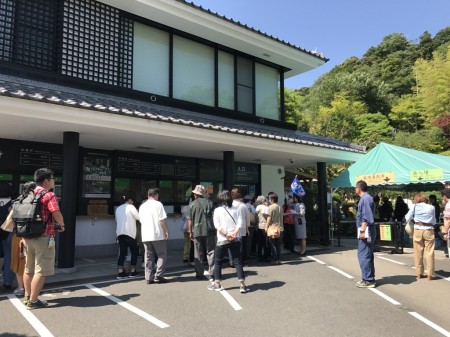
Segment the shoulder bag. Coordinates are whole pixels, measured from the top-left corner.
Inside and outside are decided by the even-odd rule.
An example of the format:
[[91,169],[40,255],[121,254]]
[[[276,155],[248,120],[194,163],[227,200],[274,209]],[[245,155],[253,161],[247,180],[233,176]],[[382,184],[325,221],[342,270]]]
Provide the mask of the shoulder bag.
[[281,235],[281,224],[272,224],[268,227],[267,232],[267,236],[272,239],[275,239],[280,237]]
[[408,234],[408,235],[412,236],[414,232],[414,226],[415,222],[414,221],[415,210],[415,206],[414,204],[413,215],[412,213],[413,218],[406,223],[405,226],[405,230]]

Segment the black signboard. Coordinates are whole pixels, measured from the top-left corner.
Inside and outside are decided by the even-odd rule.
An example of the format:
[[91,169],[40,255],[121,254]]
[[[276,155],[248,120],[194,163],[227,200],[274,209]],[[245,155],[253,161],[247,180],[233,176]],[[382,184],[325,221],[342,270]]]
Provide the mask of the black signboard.
[[211,160],[201,159],[199,161],[200,173],[200,177],[199,177],[201,181],[223,181],[223,162],[218,160]]
[[195,159],[190,158],[176,157],[160,155],[125,152],[117,152],[115,155],[115,159],[118,177],[134,177],[159,176],[185,178],[196,178],[196,163]]
[[235,170],[234,175],[235,173],[235,181],[238,183],[259,183],[259,165],[257,164],[241,163],[235,163],[234,168]]
[[61,145],[35,142],[29,142],[4,139],[0,139],[0,167],[4,170],[24,170],[22,171],[34,170],[38,168],[47,167],[57,171],[62,169],[63,165],[63,146]]
[[161,171],[160,163],[152,161],[149,159],[144,159],[132,156],[124,155],[119,155],[117,158],[117,171],[119,174],[124,173],[128,173],[144,175],[148,174],[151,175],[159,175]]
[[175,176],[179,177],[188,178],[195,178],[196,176],[196,164],[194,159],[186,159],[180,160],[182,159],[176,159],[175,162]]

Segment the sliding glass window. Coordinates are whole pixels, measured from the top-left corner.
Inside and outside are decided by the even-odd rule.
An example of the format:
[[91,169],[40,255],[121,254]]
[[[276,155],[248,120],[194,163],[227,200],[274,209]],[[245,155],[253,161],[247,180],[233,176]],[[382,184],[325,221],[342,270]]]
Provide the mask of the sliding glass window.
[[173,98],[210,106],[215,106],[214,93],[214,65],[215,61],[214,52],[214,48],[205,45],[191,40],[174,35],[173,40]]
[[237,105],[238,103],[237,109],[238,111],[253,114],[253,64],[252,60],[242,57],[237,57],[237,96],[238,94]]
[[280,120],[280,106],[279,83],[280,79],[278,70],[258,63],[255,63],[255,89],[256,111],[257,116],[275,120]]
[[169,52],[170,48],[169,43],[169,33],[163,31],[146,25],[135,22],[134,27],[134,41],[133,64],[133,89],[164,96],[169,96]]
[[218,107],[233,110],[235,109],[235,98],[234,89],[235,85],[234,66],[234,55],[219,50],[218,55]]

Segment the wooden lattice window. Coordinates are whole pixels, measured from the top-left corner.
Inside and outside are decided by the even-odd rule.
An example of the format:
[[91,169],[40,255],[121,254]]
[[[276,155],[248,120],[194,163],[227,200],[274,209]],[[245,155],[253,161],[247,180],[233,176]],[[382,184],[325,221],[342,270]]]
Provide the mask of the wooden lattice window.
[[131,56],[121,54],[125,51],[129,53],[132,49],[127,41],[132,40],[132,24],[122,17],[119,10],[99,2],[88,0],[84,1],[66,0],[64,4],[63,31],[61,70],[64,75],[111,85],[120,85],[131,86],[131,79],[125,77],[131,77],[131,65],[127,64],[131,62]]

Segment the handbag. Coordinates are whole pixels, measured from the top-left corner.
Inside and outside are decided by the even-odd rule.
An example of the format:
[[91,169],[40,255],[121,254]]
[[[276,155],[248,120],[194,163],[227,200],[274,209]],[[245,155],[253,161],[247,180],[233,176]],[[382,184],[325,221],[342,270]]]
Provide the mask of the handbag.
[[8,215],[4,222],[1,226],[0,228],[5,231],[8,232],[12,232],[13,230],[13,221],[12,216],[13,214],[12,209],[11,211]]
[[[413,217],[412,219],[408,221],[405,225],[405,230],[408,234],[408,235],[412,236],[414,232],[414,225],[415,223]],[[414,206],[413,212],[412,216],[414,217],[415,211],[415,204]]]
[[272,239],[275,239],[280,237],[281,235],[281,225],[279,224],[275,224],[277,225],[270,225],[267,230],[267,236]]

